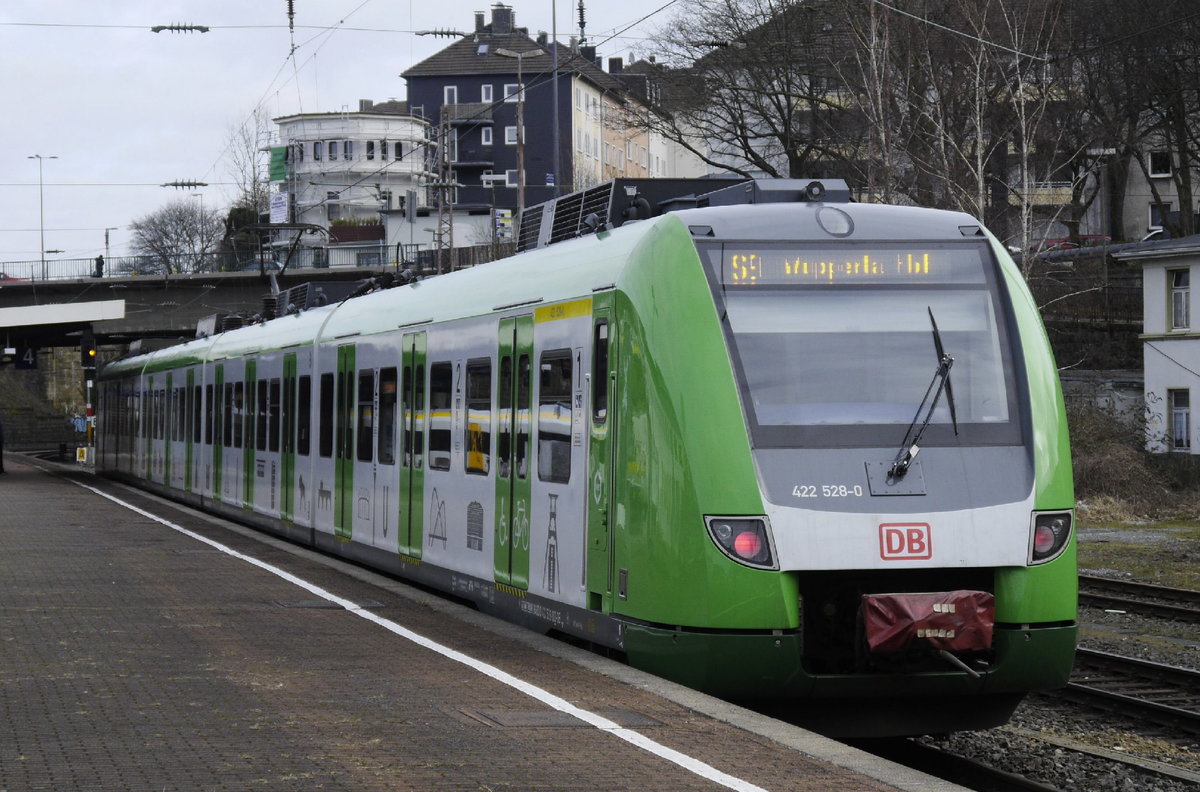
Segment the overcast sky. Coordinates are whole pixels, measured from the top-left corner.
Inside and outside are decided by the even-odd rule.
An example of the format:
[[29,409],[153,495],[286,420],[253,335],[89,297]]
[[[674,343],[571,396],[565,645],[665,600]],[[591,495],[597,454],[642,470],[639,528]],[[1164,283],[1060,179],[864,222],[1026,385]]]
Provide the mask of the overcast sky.
[[[0,263],[39,260],[39,199],[37,155],[42,155],[45,243],[48,259],[93,257],[104,252],[104,230],[110,227],[111,256],[127,254],[128,225],[174,199],[201,192],[206,209],[227,206],[233,194],[225,154],[231,133],[261,104],[271,118],[299,112],[356,111],[360,99],[406,98],[402,71],[451,43],[451,39],[414,35],[428,29],[472,30],[476,10],[490,18],[490,0],[294,0],[294,33],[288,33],[287,0],[4,0],[0,5],[0,59],[4,120],[0,126]],[[626,57],[678,13],[669,0],[586,0],[587,35],[602,57]],[[511,0],[518,26],[549,31],[555,6],[560,41],[578,31],[578,0]],[[153,25],[208,25],[208,33],[150,32]],[[178,190],[158,185],[179,180],[209,183],[198,190]]]

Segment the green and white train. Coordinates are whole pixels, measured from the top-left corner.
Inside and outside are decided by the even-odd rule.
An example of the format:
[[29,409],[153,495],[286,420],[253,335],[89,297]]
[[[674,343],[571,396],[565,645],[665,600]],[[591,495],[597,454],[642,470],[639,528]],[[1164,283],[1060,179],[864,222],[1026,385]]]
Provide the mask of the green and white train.
[[633,665],[720,696],[769,702],[828,732],[847,735],[921,733],[1003,723],[1024,693],[1066,684],[1076,643],[1076,567],[1069,443],[1057,371],[1035,304],[1008,253],[976,220],[961,213],[850,202],[843,183],[748,182],[683,201],[656,216],[634,187],[559,199],[531,211],[522,233],[543,243],[511,258],[379,291],[111,363],[100,374],[97,467],[104,473],[449,593],[530,628],[574,637],[620,654]]

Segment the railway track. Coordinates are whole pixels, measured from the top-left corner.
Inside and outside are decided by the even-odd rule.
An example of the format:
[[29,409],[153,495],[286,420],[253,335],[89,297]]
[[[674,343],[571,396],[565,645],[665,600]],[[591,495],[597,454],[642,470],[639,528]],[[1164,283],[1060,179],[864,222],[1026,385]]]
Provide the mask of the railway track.
[[1068,686],[1055,694],[1069,700],[1155,723],[1174,731],[1194,736],[1200,735],[1200,671],[1150,662],[1080,647],[1077,651],[1075,668]]
[[1173,588],[1151,584],[1083,575],[1079,575],[1079,601],[1081,605],[1110,610],[1121,610],[1131,613],[1200,624],[1200,591]]

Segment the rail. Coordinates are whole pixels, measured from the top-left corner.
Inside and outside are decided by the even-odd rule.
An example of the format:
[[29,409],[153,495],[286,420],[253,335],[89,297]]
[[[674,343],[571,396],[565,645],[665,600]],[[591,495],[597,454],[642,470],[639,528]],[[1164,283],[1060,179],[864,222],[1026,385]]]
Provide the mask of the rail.
[[1079,600],[1082,605],[1107,609],[1117,609],[1142,615],[1200,624],[1200,591],[1167,587],[1151,584],[1085,575],[1079,575]]
[[1151,662],[1095,650],[1080,648],[1077,652],[1072,681],[1055,695],[1080,703],[1165,726],[1173,730],[1200,736],[1200,671]]

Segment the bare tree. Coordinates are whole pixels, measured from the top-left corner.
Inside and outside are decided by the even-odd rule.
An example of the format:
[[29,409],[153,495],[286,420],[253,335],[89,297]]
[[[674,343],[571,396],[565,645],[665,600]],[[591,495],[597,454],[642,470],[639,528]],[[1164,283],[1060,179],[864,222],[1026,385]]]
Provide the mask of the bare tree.
[[269,143],[272,137],[271,121],[265,109],[259,106],[239,125],[231,127],[229,131],[225,159],[226,170],[235,186],[236,193],[232,202],[234,206],[252,208],[257,215],[269,210],[270,197],[266,171]]
[[136,255],[145,257],[137,268],[145,274],[173,274],[206,271],[210,254],[217,250],[224,234],[224,225],[218,213],[202,207],[197,201],[180,198],[130,224],[132,232],[131,248]]

